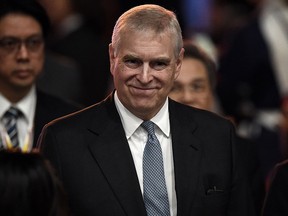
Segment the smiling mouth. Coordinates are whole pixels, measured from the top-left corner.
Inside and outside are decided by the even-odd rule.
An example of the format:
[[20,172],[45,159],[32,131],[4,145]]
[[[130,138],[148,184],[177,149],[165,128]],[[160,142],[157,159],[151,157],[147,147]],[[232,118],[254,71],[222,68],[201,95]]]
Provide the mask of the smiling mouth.
[[150,88],[136,87],[132,87],[132,93],[137,95],[148,96],[155,92],[156,88]]

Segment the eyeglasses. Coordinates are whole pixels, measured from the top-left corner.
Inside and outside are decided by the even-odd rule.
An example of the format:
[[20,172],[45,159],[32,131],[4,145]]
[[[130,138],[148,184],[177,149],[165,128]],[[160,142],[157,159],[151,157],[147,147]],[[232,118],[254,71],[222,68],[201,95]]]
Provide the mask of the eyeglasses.
[[8,37],[0,38],[0,51],[5,52],[5,54],[9,54],[14,53],[17,51],[19,51],[22,45],[25,45],[26,49],[30,52],[34,52],[34,53],[38,51],[43,47],[44,41],[43,37],[41,36],[32,36],[25,39],[24,40],[19,38],[13,37]]

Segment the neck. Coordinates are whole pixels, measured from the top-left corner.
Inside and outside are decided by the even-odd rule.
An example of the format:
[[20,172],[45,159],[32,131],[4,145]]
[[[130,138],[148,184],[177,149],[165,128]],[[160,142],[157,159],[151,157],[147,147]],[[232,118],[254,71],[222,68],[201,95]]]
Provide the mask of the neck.
[[16,103],[18,102],[26,96],[29,92],[32,86],[31,85],[28,89],[28,87],[24,88],[12,89],[14,90],[10,89],[5,89],[1,87],[0,90],[1,94],[9,101],[12,103]]

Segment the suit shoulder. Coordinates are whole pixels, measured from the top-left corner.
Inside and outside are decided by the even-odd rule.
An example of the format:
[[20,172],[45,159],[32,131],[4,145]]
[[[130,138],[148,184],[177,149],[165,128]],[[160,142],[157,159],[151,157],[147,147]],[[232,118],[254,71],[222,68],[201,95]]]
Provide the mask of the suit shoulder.
[[37,105],[40,106],[44,107],[47,109],[53,109],[55,112],[55,110],[72,111],[70,112],[76,111],[82,108],[81,106],[68,101],[66,101],[60,98],[46,93],[39,90],[37,90]]
[[100,121],[105,118],[106,115],[104,114],[106,111],[103,103],[99,103],[90,106],[71,113],[69,114],[56,119],[49,123],[47,126],[51,126],[56,127],[64,125],[64,127],[76,127],[79,125],[84,125],[88,122],[92,121],[93,119],[97,119],[97,122]]
[[282,172],[287,174],[288,176],[288,160],[285,160],[279,163],[275,166],[275,170],[277,170],[277,172]]
[[192,119],[196,121],[197,122],[209,122],[213,121],[214,122],[228,124],[233,124],[229,120],[217,114],[206,110],[200,109],[182,104],[172,100],[170,100],[171,113],[172,111],[173,115],[177,115],[179,118],[183,118],[184,122],[185,121],[188,119]]

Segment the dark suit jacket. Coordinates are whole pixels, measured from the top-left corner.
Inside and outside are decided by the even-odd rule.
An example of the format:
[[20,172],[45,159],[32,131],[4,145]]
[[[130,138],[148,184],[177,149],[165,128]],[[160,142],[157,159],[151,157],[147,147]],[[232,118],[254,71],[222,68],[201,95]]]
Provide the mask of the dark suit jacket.
[[263,216],[287,216],[288,214],[288,192],[287,194],[288,188],[288,160],[286,160],[276,165],[273,171],[273,175],[272,182],[268,191],[264,205],[263,212]]
[[45,58],[43,70],[40,75],[37,79],[37,88],[49,94],[62,98],[62,99],[71,101],[76,104],[81,104],[81,96],[83,96],[83,89],[82,91],[83,86],[81,80],[82,75],[79,69],[77,64],[73,60],[66,57],[60,56],[50,52],[46,50],[45,54]]
[[[78,216],[110,216],[114,215],[121,216],[145,216],[146,212],[134,164],[122,124],[114,103],[112,95],[100,104],[94,105],[68,117],[54,121],[45,127],[39,139],[39,146],[44,154],[58,171],[68,195],[72,211]],[[210,215],[217,216],[244,216],[248,215],[247,210],[250,199],[245,182],[238,170],[235,156],[234,135],[233,126],[228,121],[209,112],[192,108],[169,100],[169,108],[172,138],[178,216],[206,216]]]
[[34,124],[34,134],[33,147],[36,147],[36,144],[39,136],[44,125],[55,119],[60,117],[71,113],[76,111],[80,109],[80,108],[75,105],[71,104],[51,95],[45,93],[39,90],[37,90],[36,95],[36,106]]
[[85,21],[80,27],[64,37],[55,40],[47,43],[47,47],[53,52],[67,57],[75,61],[80,71],[81,76],[79,82],[82,83],[80,89],[82,89],[81,95],[79,103],[87,106],[103,100],[107,96],[107,92],[109,88],[110,72],[109,58],[108,47],[109,42],[104,41],[99,38],[99,35],[91,24]]

